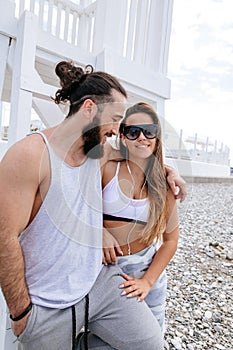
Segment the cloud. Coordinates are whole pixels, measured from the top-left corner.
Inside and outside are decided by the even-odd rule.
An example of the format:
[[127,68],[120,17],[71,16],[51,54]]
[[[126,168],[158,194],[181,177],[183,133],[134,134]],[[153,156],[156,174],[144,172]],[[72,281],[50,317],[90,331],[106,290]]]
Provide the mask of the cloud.
[[166,102],[166,116],[168,120],[174,123],[179,127],[210,136],[225,142],[232,148],[232,164],[233,162],[233,139],[232,135],[233,115],[233,0],[205,0],[205,4],[200,0],[179,0],[174,2],[173,20],[168,69],[169,68],[168,74],[172,82],[172,93],[171,100]]

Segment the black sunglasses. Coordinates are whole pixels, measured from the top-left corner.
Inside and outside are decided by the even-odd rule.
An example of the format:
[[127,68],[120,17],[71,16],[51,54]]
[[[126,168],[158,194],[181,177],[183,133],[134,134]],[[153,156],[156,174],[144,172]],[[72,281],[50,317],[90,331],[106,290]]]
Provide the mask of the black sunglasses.
[[129,140],[136,140],[139,136],[141,132],[142,132],[147,139],[152,139],[156,138],[158,129],[158,125],[156,124],[140,124],[142,125],[138,125],[124,126],[122,134]]

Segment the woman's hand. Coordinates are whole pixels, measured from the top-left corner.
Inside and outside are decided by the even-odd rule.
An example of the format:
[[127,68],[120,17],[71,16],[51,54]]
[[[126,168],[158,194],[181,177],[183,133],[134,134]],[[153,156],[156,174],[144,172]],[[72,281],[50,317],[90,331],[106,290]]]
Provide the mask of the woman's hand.
[[102,261],[104,265],[112,264],[117,262],[117,254],[119,255],[123,255],[123,253],[121,249],[117,240],[104,228],[103,231],[103,256]]
[[148,294],[150,290],[152,287],[147,279],[143,278],[140,279],[134,278],[131,277],[126,274],[123,274],[123,276],[126,280],[126,282],[125,282],[118,287],[120,288],[124,288],[123,293],[122,291],[121,295],[126,295],[128,298],[137,297],[135,296],[139,297],[136,299],[139,301],[143,301]]

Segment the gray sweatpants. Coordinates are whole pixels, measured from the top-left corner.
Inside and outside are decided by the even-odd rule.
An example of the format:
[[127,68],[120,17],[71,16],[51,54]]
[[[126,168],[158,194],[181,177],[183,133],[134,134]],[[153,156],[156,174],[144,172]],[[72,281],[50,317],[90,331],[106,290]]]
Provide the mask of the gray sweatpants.
[[[119,294],[123,291],[117,287],[125,280],[121,277],[122,270],[116,265],[102,267],[103,268],[89,294],[89,328],[92,334],[89,343],[89,349],[102,350],[118,349],[121,350],[142,350],[159,350],[163,349],[163,343],[160,326],[145,302],[137,302],[136,298],[128,298]],[[54,309],[33,305],[33,309],[28,319],[28,321],[25,331],[18,337],[22,350],[71,350],[72,346],[72,309]],[[78,333],[84,324],[85,308],[85,298],[75,305],[76,315],[76,332]]]

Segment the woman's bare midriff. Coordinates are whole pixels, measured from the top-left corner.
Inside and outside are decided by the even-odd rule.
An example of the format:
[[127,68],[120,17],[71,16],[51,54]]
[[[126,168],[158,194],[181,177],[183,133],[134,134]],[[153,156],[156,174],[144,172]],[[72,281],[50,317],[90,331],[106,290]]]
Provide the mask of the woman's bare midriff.
[[134,254],[146,248],[147,244],[140,242],[140,235],[144,228],[144,226],[140,224],[122,222],[120,221],[109,221],[105,220],[104,222],[104,226],[113,236],[118,242],[124,255],[128,255],[128,250],[127,237],[129,233],[130,254]]

